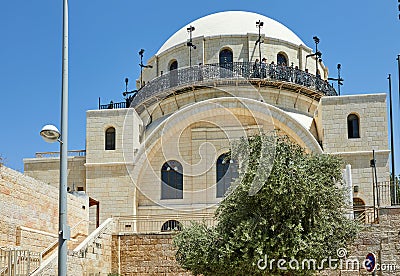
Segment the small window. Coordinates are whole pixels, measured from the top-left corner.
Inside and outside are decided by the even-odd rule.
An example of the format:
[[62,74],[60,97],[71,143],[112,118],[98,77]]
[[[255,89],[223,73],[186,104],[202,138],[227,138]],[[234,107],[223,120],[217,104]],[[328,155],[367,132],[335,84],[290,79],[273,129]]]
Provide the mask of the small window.
[[115,150],[115,128],[111,127],[107,129],[105,133],[105,150]]
[[170,160],[163,164],[161,171],[161,199],[183,199],[183,173],[182,166],[179,162],[174,160]]
[[348,137],[349,139],[354,138],[360,138],[359,127],[359,117],[355,114],[349,114],[347,118],[348,133]]
[[277,56],[277,64],[282,66],[286,66],[288,65],[288,61],[286,57],[283,53],[279,53]]
[[216,165],[216,176],[217,186],[216,197],[223,197],[226,193],[234,179],[238,177],[238,169],[237,164],[234,160],[230,159],[228,155],[225,153],[218,157]]
[[181,231],[182,229],[181,223],[179,221],[173,220],[168,220],[163,224],[161,228],[161,232],[174,231]]

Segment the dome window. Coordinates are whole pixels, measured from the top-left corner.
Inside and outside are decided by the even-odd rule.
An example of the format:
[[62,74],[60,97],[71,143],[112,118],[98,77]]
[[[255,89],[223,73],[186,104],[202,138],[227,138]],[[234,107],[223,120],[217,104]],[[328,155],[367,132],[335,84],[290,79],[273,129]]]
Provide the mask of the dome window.
[[221,74],[221,78],[231,77],[232,76],[233,66],[233,52],[229,49],[224,49],[220,51],[219,56],[219,60],[220,68],[222,68],[220,72]]
[[282,54],[284,53],[279,53],[277,56],[277,64],[279,65],[286,66],[288,65],[288,61],[286,55]]
[[175,60],[171,62],[169,67],[169,71],[172,71],[178,69],[178,62]]
[[175,60],[170,63],[169,68],[170,73],[169,74],[170,87],[174,87],[178,85],[178,62]]

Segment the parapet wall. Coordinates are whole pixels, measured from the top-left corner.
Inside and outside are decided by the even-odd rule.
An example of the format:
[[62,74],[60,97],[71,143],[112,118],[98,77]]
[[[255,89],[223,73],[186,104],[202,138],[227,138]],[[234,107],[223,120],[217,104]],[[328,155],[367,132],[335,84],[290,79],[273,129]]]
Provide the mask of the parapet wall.
[[[52,186],[36,180],[4,166],[0,166],[0,247],[12,247],[19,246],[22,248],[38,252],[42,251],[52,243],[57,241],[58,223],[58,189]],[[80,235],[87,236],[89,219],[88,213],[89,209],[88,202],[88,197],[84,194],[76,196],[68,193],[68,223],[72,228],[71,233],[72,237]]]

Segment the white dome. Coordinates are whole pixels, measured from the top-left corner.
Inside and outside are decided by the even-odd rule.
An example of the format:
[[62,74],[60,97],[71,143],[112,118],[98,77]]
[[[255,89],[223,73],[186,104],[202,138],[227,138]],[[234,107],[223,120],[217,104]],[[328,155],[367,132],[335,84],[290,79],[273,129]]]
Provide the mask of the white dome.
[[265,23],[261,31],[266,37],[274,38],[286,41],[298,45],[304,45],[301,39],[294,33],[284,25],[266,16],[251,12],[239,11],[227,11],[213,14],[200,18],[186,25],[169,38],[158,51],[157,55],[174,46],[187,41],[188,37],[187,28],[191,25],[195,27],[193,34],[193,38],[202,36],[207,37],[219,35],[246,35],[249,33],[258,33],[258,29],[256,27],[256,22],[260,20]]

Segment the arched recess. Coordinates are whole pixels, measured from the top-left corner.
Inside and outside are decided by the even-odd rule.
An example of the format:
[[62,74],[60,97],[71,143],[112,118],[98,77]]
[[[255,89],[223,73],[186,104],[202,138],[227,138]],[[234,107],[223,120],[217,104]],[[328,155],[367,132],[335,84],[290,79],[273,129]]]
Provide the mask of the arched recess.
[[[247,107],[255,118],[266,118],[273,121],[274,125],[292,138],[297,143],[308,151],[316,153],[323,153],[322,149],[318,142],[309,130],[283,110],[267,103],[251,99],[238,97],[222,97],[220,98],[214,98],[191,104],[184,107],[167,117],[146,136],[145,140],[135,156],[133,163],[136,166],[132,166],[129,172],[134,183],[141,183],[142,178],[145,173],[151,166],[149,163],[151,158],[147,153],[162,151],[162,137],[176,137],[180,131],[189,125],[197,122],[200,120],[206,120],[210,116],[208,112],[212,109],[212,115],[225,114],[226,110],[238,105],[237,102]],[[215,110],[215,104],[221,107]],[[237,107],[236,112],[242,112]]]

